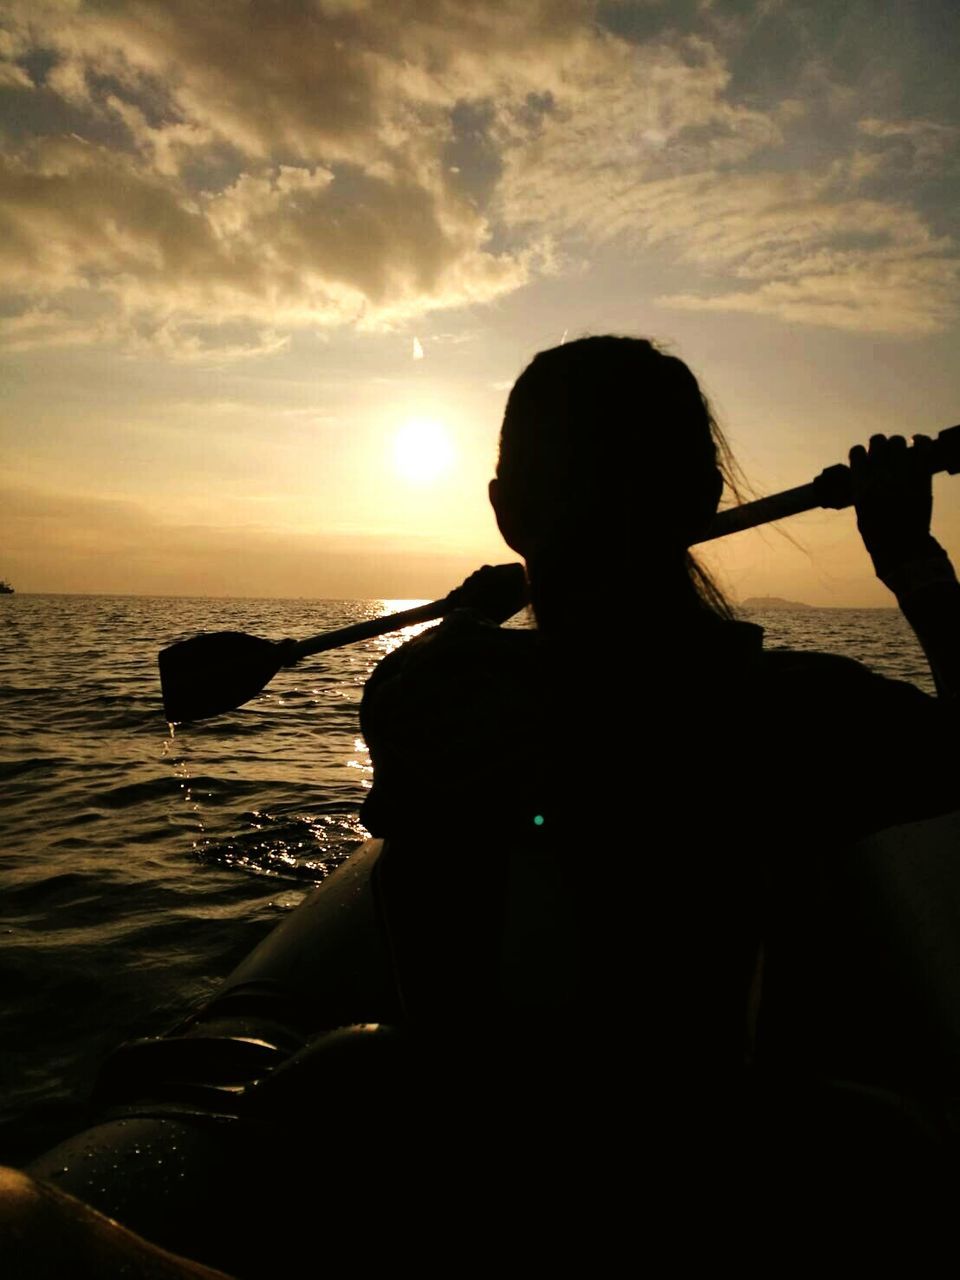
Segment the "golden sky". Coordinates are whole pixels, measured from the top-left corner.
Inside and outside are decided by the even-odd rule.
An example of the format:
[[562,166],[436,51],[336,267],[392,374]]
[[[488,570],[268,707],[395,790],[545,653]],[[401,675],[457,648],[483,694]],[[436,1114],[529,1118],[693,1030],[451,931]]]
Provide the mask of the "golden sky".
[[[203,0],[1,0],[0,26],[0,572],[21,590],[344,597],[440,595],[480,562],[505,558],[484,498],[507,388],[537,350],[589,332],[652,335],[687,360],[702,379],[746,473],[759,493],[803,483],[875,431],[934,433],[960,419],[958,200],[960,194],[959,13],[953,0],[907,5],[889,0],[680,0],[504,0],[256,0],[248,4]],[[709,552],[732,595],[780,594],[815,603],[883,604],[891,600],[874,581],[849,513],[819,513],[790,522],[791,542],[772,531],[743,535]],[[960,480],[938,481],[935,532],[960,554]],[[655,478],[637,476],[637,503]]]

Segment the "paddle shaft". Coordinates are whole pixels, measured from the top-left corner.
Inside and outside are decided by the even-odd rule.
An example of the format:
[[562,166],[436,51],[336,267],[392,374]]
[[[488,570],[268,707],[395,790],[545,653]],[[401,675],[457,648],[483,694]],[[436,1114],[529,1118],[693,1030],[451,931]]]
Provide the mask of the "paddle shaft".
[[[841,509],[853,505],[852,477],[848,467],[841,464],[826,469],[812,482],[718,513],[701,543],[817,508]],[[945,472],[952,474],[960,473],[960,423],[940,432],[930,450],[931,474]]]
[[441,617],[455,607],[451,595],[440,599],[402,611],[383,616],[295,642],[290,642],[283,665],[288,666],[307,656],[377,636],[415,624],[434,620]]

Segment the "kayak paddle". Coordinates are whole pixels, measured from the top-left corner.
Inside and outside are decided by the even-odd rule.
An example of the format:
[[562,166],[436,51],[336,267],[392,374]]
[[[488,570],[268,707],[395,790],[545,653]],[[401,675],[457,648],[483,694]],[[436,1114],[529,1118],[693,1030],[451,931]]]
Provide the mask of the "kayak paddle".
[[[164,709],[168,722],[175,723],[203,719],[234,709],[256,696],[282,667],[291,666],[304,657],[445,616],[458,606],[458,589],[439,600],[300,641],[291,640],[271,641],[238,632],[208,633],[170,646],[160,652],[159,661]],[[701,543],[819,507],[839,509],[852,505],[852,482],[848,466],[838,465],[825,469],[813,482],[718,513]],[[931,472],[960,473],[960,424],[941,431],[930,449]],[[507,574],[523,574],[520,565],[499,566]]]
[[[164,711],[170,724],[209,718],[236,708],[258,695],[282,667],[290,667],[304,657],[443,617],[458,607],[460,595],[459,587],[438,600],[299,641],[289,639],[273,641],[234,631],[203,634],[165,648],[158,654]],[[490,590],[516,598],[520,609],[526,592],[523,566],[510,563],[485,572],[500,575],[491,579]]]
[[[853,504],[851,472],[848,466],[839,464],[826,469],[811,482],[719,513],[700,542],[704,542],[817,508],[843,509]],[[960,473],[960,424],[941,430],[933,442],[930,452],[931,474],[946,472],[952,475]]]

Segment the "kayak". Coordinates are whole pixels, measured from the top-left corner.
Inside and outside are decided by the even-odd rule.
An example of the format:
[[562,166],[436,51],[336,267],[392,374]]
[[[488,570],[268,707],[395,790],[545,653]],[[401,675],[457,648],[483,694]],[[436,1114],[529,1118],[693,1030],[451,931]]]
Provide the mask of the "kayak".
[[[489,1204],[491,1185],[511,1189],[515,1202],[558,1205],[570,1194],[570,1163],[605,1161],[643,1109],[645,1142],[664,1121],[638,1084],[636,1011],[626,1035],[606,1018],[583,1023],[574,920],[585,885],[558,866],[545,842],[491,856],[478,877],[447,849],[414,851],[369,839],[231,973],[213,999],[165,1034],[123,1044],[103,1066],[93,1100],[97,1123],[38,1158],[27,1168],[160,1245],[236,1275],[265,1275],[277,1267],[278,1222],[287,1241],[311,1237],[319,1217],[340,1241],[388,1216],[398,1231],[425,1212],[452,1228],[467,1207]],[[959,812],[879,832],[851,848],[826,885],[821,920],[812,923],[801,961],[771,971],[770,1030],[760,1037],[760,1076],[789,1081],[790,1103],[774,1102],[781,1140],[786,1116],[793,1135],[828,1116],[832,1135],[849,1125],[862,1156],[875,1132],[877,1149],[903,1154],[928,1141],[930,1108],[915,1098],[955,1094],[960,1057],[960,816]],[[709,1082],[696,1088],[706,1101],[671,1116],[672,1131],[695,1124],[701,1134],[714,1101]],[[433,1173],[411,1179],[411,1153]],[[749,1103],[766,1133],[770,1113]],[[818,1085],[796,1084],[803,1072]],[[741,1109],[723,1122],[742,1123]]]
[[375,885],[384,843],[370,840],[315,889],[226,980],[214,998],[164,1034],[122,1044],[102,1066],[91,1103],[96,1122],[29,1164],[27,1172],[73,1195],[155,1243],[175,1252],[237,1274],[262,1274],[276,1259],[272,1238],[267,1249],[260,1225],[274,1194],[275,1172],[268,1180],[251,1175],[250,1168],[275,1168],[280,1160],[289,1174],[293,1137],[286,1132],[294,1097],[302,1100],[308,1076],[313,1104],[328,1091],[341,1056],[377,1054],[400,1014],[400,996]]
[[[381,1191],[367,1187],[361,1203],[338,1204],[335,1221],[341,1237],[365,1230],[371,1212],[381,1220],[405,1221],[421,1212],[412,1203],[405,1153],[414,1148],[435,1169],[454,1167],[469,1150],[472,1168],[458,1179],[456,1200],[439,1209],[450,1188],[432,1187],[433,1212],[451,1227],[467,1203],[481,1204],[482,1170],[501,1160],[501,1145],[493,1140],[515,1108],[491,1082],[502,1064],[504,1040],[489,1033],[489,1012],[499,996],[504,930],[490,925],[502,879],[488,855],[481,880],[449,861],[449,850],[402,850],[371,838],[326,879],[228,977],[213,999],[164,1034],[122,1044],[102,1066],[91,1102],[97,1122],[34,1160],[26,1169],[170,1251],[241,1276],[270,1274],[278,1267],[276,1222],[284,1221],[284,1239],[314,1230],[317,1174],[331,1205],[338,1187],[368,1182],[373,1151]],[[541,1058],[552,1052],[552,1038],[535,1035]],[[549,869],[543,867],[539,885],[549,906]],[[526,1034],[521,1027],[509,1040],[510,1059]],[[441,894],[447,905],[460,900],[455,917],[441,912]],[[518,1096],[517,1072],[511,1068],[509,1092]],[[550,1011],[556,993],[547,990],[544,1008]],[[515,987],[522,1002],[526,979],[520,977]],[[477,1193],[462,1197],[468,1183]]]

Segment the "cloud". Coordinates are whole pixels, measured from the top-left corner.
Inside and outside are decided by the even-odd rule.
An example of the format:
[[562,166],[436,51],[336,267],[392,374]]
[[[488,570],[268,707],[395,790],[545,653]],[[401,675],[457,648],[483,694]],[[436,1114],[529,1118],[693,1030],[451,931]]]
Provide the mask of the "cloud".
[[217,261],[215,240],[195,206],[164,179],[138,168],[130,158],[76,137],[41,138],[17,152],[0,158],[0,266],[9,289],[51,294],[70,288],[114,284],[125,279],[156,279],[158,283],[190,277],[199,266],[206,270]]
[[[693,38],[674,44],[617,50],[606,59],[580,72],[548,114],[525,131],[515,130],[507,144],[505,173],[498,196],[505,221],[547,228],[557,239],[572,239],[584,255],[599,243],[631,244],[673,263],[694,267],[705,289],[660,295],[659,304],[690,310],[737,311],[863,332],[927,335],[950,326],[959,314],[960,257],[954,238],[933,232],[924,216],[904,198],[903,188],[883,198],[867,195],[881,168],[856,148],[806,168],[781,165],[792,127],[805,125],[805,114],[791,98],[767,114],[728,102],[729,73],[713,47]],[[927,121],[888,122],[861,120],[860,133],[873,139],[908,141],[917,170],[956,146],[957,129]]]
[[91,289],[112,296],[135,333],[144,334],[143,316],[214,324],[243,318],[260,325],[334,324],[346,321],[385,322],[432,308],[491,299],[526,279],[528,255],[491,254],[485,247],[486,223],[472,208],[445,198],[443,189],[399,172],[390,176],[305,169],[282,166],[268,176],[243,175],[215,196],[193,195],[167,175],[147,169],[133,156],[70,137],[39,140],[0,161],[0,267],[9,288],[27,296],[52,298],[70,289]]
[[874,145],[873,154],[884,168],[895,168],[900,171],[907,170],[915,179],[942,176],[945,171],[956,173],[960,159],[960,127],[943,122],[924,119],[885,120],[871,117],[858,120],[859,132]]
[[32,83],[28,75],[21,67],[7,61],[0,60],[0,87],[32,88]]
[[499,121],[506,168],[498,195],[500,212],[508,223],[545,223],[557,232],[576,230],[591,237],[609,238],[621,229],[644,183],[673,175],[708,172],[717,177],[783,141],[777,117],[729,102],[726,96],[731,74],[714,47],[700,39],[690,38],[671,44],[630,45],[610,38],[596,44],[551,96],[549,109],[535,114],[502,109]]
[[0,318],[0,344],[8,351],[14,352],[49,346],[83,346],[106,340],[116,334],[110,323],[91,323],[64,309],[51,306],[44,302],[39,302],[11,315]]
[[233,328],[236,332],[237,326],[200,327],[168,320],[157,326],[145,325],[141,330],[127,335],[127,347],[131,354],[158,353],[177,363],[210,368],[219,368],[225,365],[258,357],[270,356],[287,348],[290,343],[290,334],[280,334],[269,328],[248,333],[243,326],[233,342],[223,330]]
[[[626,256],[654,255],[695,278],[662,300],[674,306],[734,309],[868,331],[928,333],[952,322],[956,248],[901,191],[880,189],[881,178],[904,169],[933,176],[956,145],[953,124],[857,111],[856,87],[818,81],[818,102],[801,100],[794,80],[780,102],[739,94],[730,60],[766,7],[724,23],[716,6],[698,9],[699,30],[670,31],[665,8],[643,36],[629,31],[629,5],[603,11],[585,0],[518,0],[506,7],[455,0],[286,0],[238,7],[207,0],[120,0],[105,7],[77,0],[8,0],[7,28],[0,41],[0,81],[15,98],[23,139],[0,156],[0,271],[22,310],[0,333],[14,344],[79,341],[91,298],[110,306],[87,335],[188,359],[207,359],[217,345],[228,359],[276,351],[296,327],[393,326],[434,311],[491,302],[614,241]],[[69,106],[73,134],[49,127],[53,105]],[[824,131],[806,159],[813,128]]]
[[[536,256],[529,247],[491,250],[491,226],[443,162],[451,110],[468,75],[474,91],[493,92],[505,70],[486,71],[485,48],[522,69],[526,52],[512,43],[516,29],[527,27],[526,44],[539,50],[546,23],[501,23],[454,5],[454,31],[446,30],[446,4],[380,6],[292,3],[236,9],[214,3],[121,3],[96,12],[80,3],[12,4],[11,54],[48,50],[54,61],[38,82],[46,99],[54,96],[86,114],[84,136],[41,136],[4,155],[0,183],[0,259],[8,289],[49,301],[66,289],[85,288],[108,294],[134,330],[142,317],[214,323],[242,317],[257,325],[388,324],[425,311],[490,300],[525,283]],[[550,20],[563,31],[563,4]]]
[[649,185],[636,223],[637,231],[651,244],[672,244],[679,260],[694,263],[714,280],[748,282],[750,287],[695,294],[668,294],[656,299],[661,305],[711,311],[736,311],[775,316],[787,322],[810,323],[863,332],[921,334],[937,332],[957,320],[960,279],[960,258],[950,237],[934,235],[918,213],[905,204],[873,200],[838,191],[836,170],[818,174],[732,178],[720,187],[698,178]]
[[187,122],[233,147],[247,157],[268,161],[374,163],[395,152],[399,143],[415,143],[425,127],[443,127],[429,109],[448,107],[466,91],[474,97],[492,93],[505,81],[528,80],[531,63],[541,60],[583,38],[591,5],[560,0],[547,5],[527,0],[509,6],[480,6],[449,0],[401,0],[357,4],[284,2],[236,8],[213,0],[127,0],[98,8],[55,0],[14,0],[12,8],[24,40],[39,29],[59,57],[47,79],[59,93],[96,103],[106,77],[127,97],[146,99],[165,122]]
[[921,291],[913,264],[908,271],[885,271],[869,265],[839,273],[829,273],[792,280],[775,281],[747,291],[733,291],[715,296],[672,294],[655,298],[660,305],[686,310],[714,312],[736,312],[771,316],[789,323],[815,324],[857,332],[920,335],[938,332],[957,319],[958,310],[955,300],[960,274],[955,268],[949,282],[943,282],[937,267],[927,274],[932,296]]

